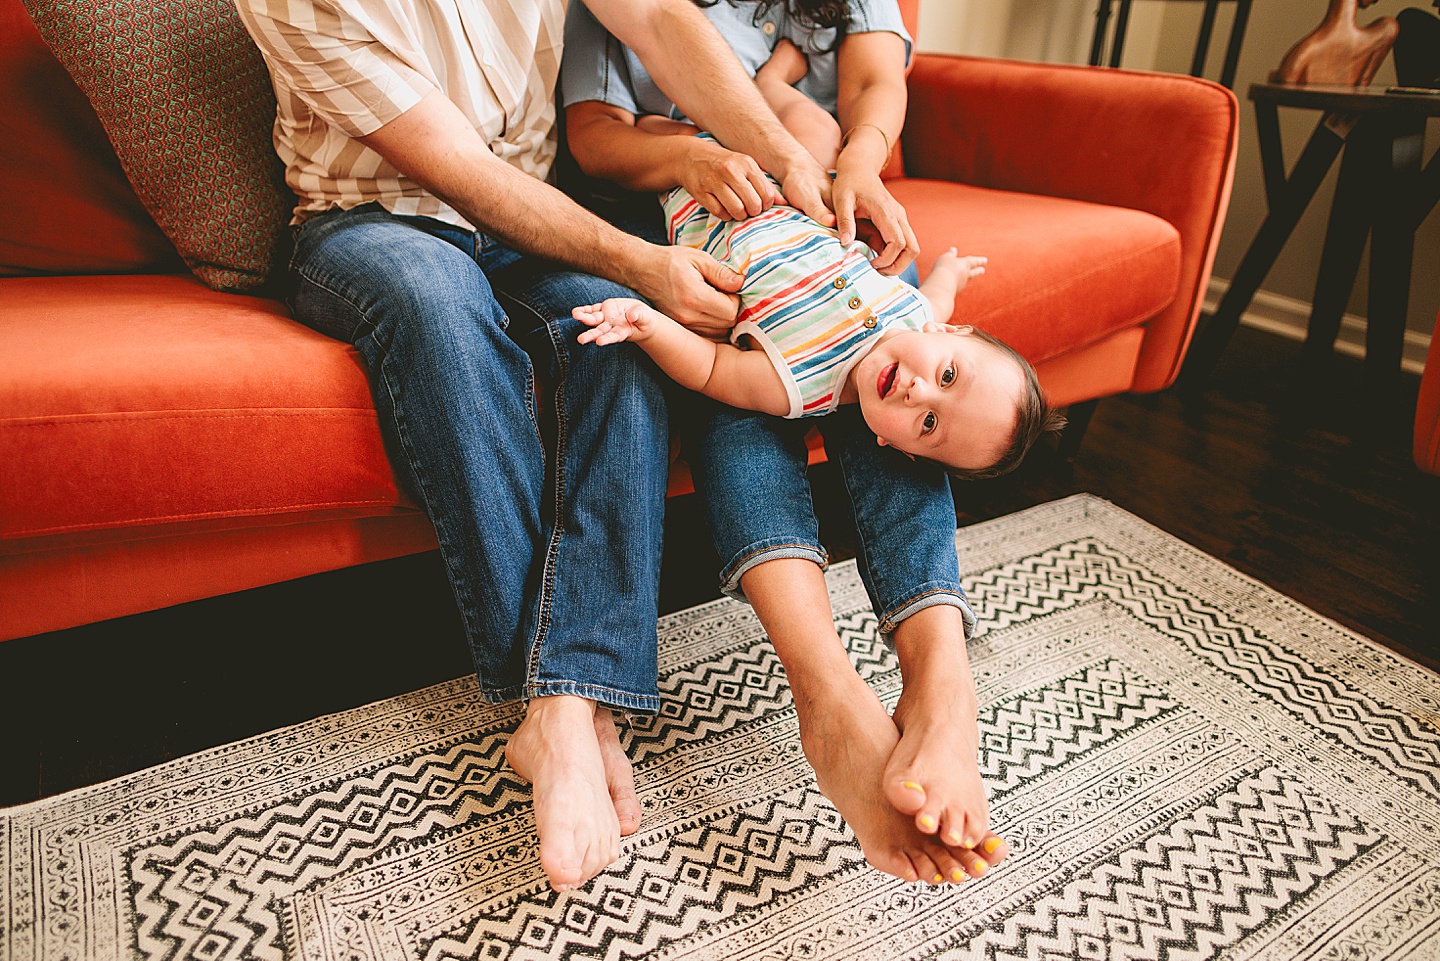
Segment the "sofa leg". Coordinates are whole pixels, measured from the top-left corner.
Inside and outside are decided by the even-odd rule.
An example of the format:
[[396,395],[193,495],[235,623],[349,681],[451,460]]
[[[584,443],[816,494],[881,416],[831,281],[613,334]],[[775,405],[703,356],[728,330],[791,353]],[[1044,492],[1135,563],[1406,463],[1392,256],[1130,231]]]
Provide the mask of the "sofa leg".
[[1098,404],[1098,399],[1070,405],[1066,410],[1067,423],[1060,435],[1056,448],[1057,453],[1063,461],[1073,461],[1078,451],[1092,416]]

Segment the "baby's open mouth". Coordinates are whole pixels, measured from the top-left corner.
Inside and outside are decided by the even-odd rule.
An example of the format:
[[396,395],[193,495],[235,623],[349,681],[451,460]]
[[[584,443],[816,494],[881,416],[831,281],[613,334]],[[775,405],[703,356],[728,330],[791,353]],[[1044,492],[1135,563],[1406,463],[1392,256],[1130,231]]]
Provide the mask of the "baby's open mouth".
[[880,398],[884,399],[893,388],[898,370],[898,363],[892,363],[881,370],[877,382],[877,391]]

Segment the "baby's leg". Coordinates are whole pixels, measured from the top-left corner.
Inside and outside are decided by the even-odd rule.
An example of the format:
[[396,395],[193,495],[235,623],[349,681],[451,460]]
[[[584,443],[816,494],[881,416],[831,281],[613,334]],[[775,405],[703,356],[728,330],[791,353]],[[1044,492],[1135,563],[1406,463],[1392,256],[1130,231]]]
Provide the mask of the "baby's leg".
[[789,39],[782,39],[777,44],[770,59],[757,70],[755,81],[766,101],[786,129],[828,170],[835,168],[840,149],[841,131],[835,119],[826,111],[792,86],[807,74],[808,64],[803,53]]
[[759,564],[742,575],[741,584],[779,656],[789,682],[799,722],[802,747],[815,772],[818,785],[856,835],[867,861],[879,870],[910,881],[957,883],[978,872],[956,860],[959,855],[972,864],[976,858],[968,851],[953,850],[917,828],[915,813],[899,811],[888,799],[883,777],[901,742],[900,733],[874,692],[855,671],[836,631],[821,568],[806,558],[780,558]]
[[974,256],[958,257],[956,249],[952,247],[940,256],[929,274],[919,288],[920,292],[931,303],[933,318],[937,323],[948,323],[954,311],[956,295],[965,288],[969,280],[984,273],[987,258]]
[[902,736],[885,770],[885,793],[896,808],[914,817],[916,827],[946,843],[970,876],[978,877],[1010,853],[1006,842],[990,830],[988,804],[978,766],[977,699],[965,649],[963,624],[958,607],[938,605],[920,610],[898,624],[892,636],[902,672],[903,690],[892,717]]

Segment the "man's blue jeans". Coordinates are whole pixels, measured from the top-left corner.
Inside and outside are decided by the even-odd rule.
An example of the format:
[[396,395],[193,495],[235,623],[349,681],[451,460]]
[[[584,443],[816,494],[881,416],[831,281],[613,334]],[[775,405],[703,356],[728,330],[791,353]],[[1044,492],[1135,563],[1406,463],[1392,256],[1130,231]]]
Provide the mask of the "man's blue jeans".
[[[598,348],[577,344],[573,306],[631,293],[618,285],[515,252],[492,238],[426,218],[396,216],[374,204],[313,217],[299,230],[291,265],[292,309],[301,322],[357,346],[367,367],[381,425],[396,473],[433,522],[484,693],[491,701],[573,693],[619,709],[657,710],[657,596],[668,453],[666,409],[653,366],[633,344]],[[537,383],[547,396],[537,408]]]

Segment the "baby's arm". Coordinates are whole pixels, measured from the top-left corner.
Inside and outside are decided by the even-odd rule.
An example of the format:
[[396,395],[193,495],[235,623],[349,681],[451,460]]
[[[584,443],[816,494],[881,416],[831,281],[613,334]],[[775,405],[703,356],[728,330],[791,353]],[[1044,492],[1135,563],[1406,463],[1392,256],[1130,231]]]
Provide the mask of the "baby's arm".
[[678,384],[731,406],[778,415],[789,414],[789,400],[783,382],[763,350],[745,351],[727,343],[717,343],[704,338],[636,299],[612,298],[601,303],[576,307],[572,315],[590,328],[579,335],[578,342],[606,345],[628,340],[636,343]]

